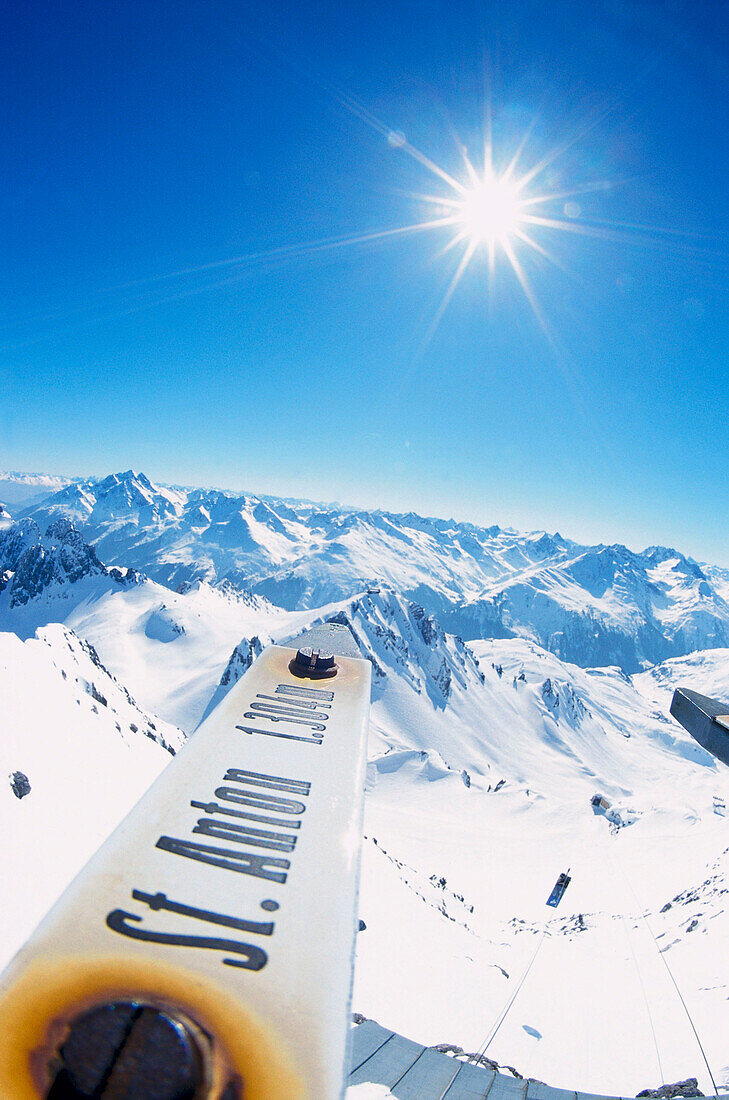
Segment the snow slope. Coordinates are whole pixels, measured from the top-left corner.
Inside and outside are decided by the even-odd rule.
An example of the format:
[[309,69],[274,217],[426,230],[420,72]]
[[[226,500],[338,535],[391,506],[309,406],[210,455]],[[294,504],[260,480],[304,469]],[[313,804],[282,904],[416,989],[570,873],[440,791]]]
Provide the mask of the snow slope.
[[182,744],[181,732],[140,709],[119,683],[102,667],[92,647],[58,624],[39,631],[37,637],[23,642],[13,633],[0,633],[0,698],[2,702],[1,768],[5,778],[0,796],[0,827],[7,842],[2,847],[2,879],[6,886],[0,922],[0,966],[4,964],[26,938],[68,882],[168,762],[171,748]]
[[[444,712],[423,691],[408,700],[396,664],[404,658],[410,675],[424,681],[417,636],[399,628],[392,633],[407,645],[408,654],[391,639],[377,651],[384,672],[373,706],[374,741],[367,793],[361,915],[368,927],[359,935],[354,1009],[424,1043],[449,1042],[473,1051],[483,1042],[514,991],[544,931],[537,960],[488,1052],[500,1064],[565,1088],[629,1095],[660,1083],[697,1075],[706,1093],[712,1087],[692,1031],[657,948],[664,950],[703,1040],[717,1081],[729,1084],[724,1038],[729,1018],[725,947],[729,930],[729,851],[724,811],[729,785],[729,771],[709,758],[655,704],[642,676],[634,683],[618,669],[583,671],[520,639],[473,644],[487,682],[455,679]],[[715,688],[729,698],[729,665],[723,652],[684,661],[665,674],[705,689],[709,667]],[[569,867],[574,878],[557,912],[544,905],[558,874]],[[611,804],[607,813],[593,809],[590,796],[600,791]]]
[[11,630],[23,638],[31,637],[40,626],[60,621],[93,644],[103,661],[147,709],[191,734],[211,705],[211,699],[235,654],[257,638],[265,645],[274,639],[283,641],[299,632],[312,618],[311,611],[291,612],[276,608],[263,598],[244,593],[227,584],[212,586],[206,582],[194,582],[177,593],[145,577],[117,580],[106,573],[50,585],[28,602],[11,607],[6,593],[0,592],[0,629]]
[[[658,710],[649,673],[631,679],[618,669],[582,670],[521,639],[487,641],[468,646],[443,630],[422,608],[394,593],[363,594],[326,611],[350,623],[375,671],[360,914],[367,927],[359,934],[354,1009],[421,1041],[477,1048],[512,993],[545,932],[536,962],[488,1055],[551,1084],[629,1095],[644,1086],[695,1075],[709,1091],[696,1044],[652,938],[664,947],[720,1080],[729,1083],[724,1047],[729,989],[722,960],[729,922],[724,900],[727,892],[726,823],[720,809],[729,796],[728,775]],[[729,686],[724,653],[702,654],[696,662],[665,663],[659,690],[671,679],[688,675],[700,691],[708,674],[717,689]],[[557,913],[544,904],[558,873],[570,866],[574,879]],[[46,851],[39,843],[23,857],[41,883],[47,878]],[[87,815],[87,846],[102,839],[101,819]],[[609,797],[611,814],[595,813],[590,801],[596,790]],[[78,864],[55,852],[57,868],[70,877]],[[166,651],[188,635],[176,634],[171,642],[152,640]],[[17,936],[31,923],[16,910]],[[144,590],[143,584],[120,593],[122,602]],[[660,1036],[657,1055],[651,1028]]]

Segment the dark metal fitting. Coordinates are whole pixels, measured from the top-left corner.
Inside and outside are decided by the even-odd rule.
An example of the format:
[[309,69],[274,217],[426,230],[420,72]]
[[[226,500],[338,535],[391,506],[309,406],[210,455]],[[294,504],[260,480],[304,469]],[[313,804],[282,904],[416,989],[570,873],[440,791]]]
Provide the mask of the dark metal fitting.
[[[89,1009],[73,1020],[49,1065],[51,1082],[45,1100],[197,1100],[211,1099],[211,1048],[207,1034],[182,1014],[171,1008],[160,1009],[142,1001],[117,1001]],[[236,1083],[231,1083],[223,1094],[226,1100],[239,1100],[241,1093]]]
[[670,712],[702,747],[725,764],[729,766],[729,704],[722,702],[689,689],[679,687],[674,692]]
[[304,646],[298,650],[296,656],[290,663],[289,667],[291,672],[297,676],[317,679],[330,678],[336,675],[338,670],[334,656],[331,652],[321,651],[317,648],[313,648],[309,646]]

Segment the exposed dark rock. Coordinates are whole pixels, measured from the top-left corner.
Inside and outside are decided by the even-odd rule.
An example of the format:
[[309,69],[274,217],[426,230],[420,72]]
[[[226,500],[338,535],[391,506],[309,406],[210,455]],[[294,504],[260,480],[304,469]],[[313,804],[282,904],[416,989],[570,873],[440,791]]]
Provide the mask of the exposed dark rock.
[[262,645],[258,636],[253,636],[250,640],[245,638],[236,646],[220,679],[220,686],[225,687],[236,683],[240,678],[251,666],[254,660],[262,651]]
[[559,695],[550,678],[546,678],[543,683],[541,691],[542,697],[546,706],[553,714],[557,719],[559,714]]
[[41,537],[40,527],[31,519],[26,519],[15,523],[0,533],[0,567],[4,570],[14,573],[21,559],[28,549],[40,543]]
[[452,674],[445,658],[444,657],[442,663],[434,678],[435,682],[445,698],[449,697],[451,692]]
[[438,639],[438,629],[432,616],[428,615],[423,607],[416,603],[410,603],[409,607],[411,614],[417,625],[420,633],[426,645],[431,645]]
[[[457,1055],[458,1059],[469,1062],[475,1065],[480,1065],[492,1070],[497,1071],[501,1068],[498,1062],[493,1061],[484,1054],[480,1054],[476,1052],[469,1053],[463,1052]],[[515,1076],[521,1076],[513,1070]],[[512,1067],[503,1067],[507,1069]]]
[[12,791],[18,799],[21,799],[30,793],[31,787],[27,776],[22,771],[14,771],[10,777],[10,783]]
[[697,1078],[690,1078],[671,1084],[667,1084],[655,1089],[646,1089],[636,1094],[637,1097],[646,1097],[652,1100],[663,1100],[663,1098],[704,1096],[703,1092],[698,1088],[698,1083]]
[[0,535],[0,569],[6,574],[5,586],[9,588],[11,607],[25,604],[52,584],[73,583],[88,575],[107,573],[106,567],[100,562],[94,549],[87,543],[69,520],[64,518],[51,523],[43,536],[34,520],[27,519],[14,524]]
[[116,582],[124,587],[131,587],[140,584],[147,579],[145,574],[134,568],[127,568],[125,572],[114,566],[109,569],[109,574]]
[[89,693],[92,697],[92,698],[106,707],[108,705],[107,700],[98,690],[92,682],[89,688]]

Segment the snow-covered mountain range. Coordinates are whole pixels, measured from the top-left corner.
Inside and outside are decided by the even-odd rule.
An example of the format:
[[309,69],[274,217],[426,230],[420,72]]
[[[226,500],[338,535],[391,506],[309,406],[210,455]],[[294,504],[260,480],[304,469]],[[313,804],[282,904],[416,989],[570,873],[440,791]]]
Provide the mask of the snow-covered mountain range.
[[[663,964],[669,961],[718,1083],[729,1087],[725,1037],[729,1016],[729,973],[724,962],[729,925],[729,774],[668,716],[671,694],[678,683],[729,701],[729,574],[666,548],[584,547],[561,537],[198,489],[169,489],[131,472],[49,488],[47,497],[0,512],[0,691],[6,783],[0,814],[12,843],[2,865],[7,881],[23,884],[4,913],[0,956],[7,959],[66,882],[158,771],[269,642],[285,642],[316,621],[346,621],[373,671],[363,873],[354,1009],[420,1041],[477,1049],[516,987],[543,932],[541,953],[488,1055],[553,1085],[626,1095],[659,1083],[698,1076],[705,1093],[713,1089],[693,1033]],[[570,867],[573,881],[557,912],[544,906],[558,873]],[[52,854],[36,842],[51,820],[64,822]],[[95,791],[93,805],[69,794],[79,782]]]
[[200,580],[215,583],[226,580],[288,610],[312,609],[342,599],[363,588],[388,585],[438,616],[445,627],[467,639],[486,637],[525,637],[571,662],[586,666],[617,664],[627,672],[695,650],[729,645],[728,573],[716,567],[708,572],[676,550],[653,546],[637,554],[620,545],[584,547],[558,535],[519,532],[418,516],[337,508],[201,489],[171,489],[154,484],[144,475],[129,471],[100,479],[70,483],[43,500],[14,511],[15,519],[32,518],[42,534],[59,519],[70,520],[108,566],[133,567],[171,589]]

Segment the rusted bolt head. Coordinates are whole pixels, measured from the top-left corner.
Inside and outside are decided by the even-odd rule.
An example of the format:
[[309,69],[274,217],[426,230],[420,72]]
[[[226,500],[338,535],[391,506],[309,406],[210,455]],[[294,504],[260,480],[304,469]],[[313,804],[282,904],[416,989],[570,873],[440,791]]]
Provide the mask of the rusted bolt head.
[[47,1093],[47,1100],[204,1100],[205,1056],[190,1027],[172,1011],[164,1011],[140,1002],[118,1001],[90,1009],[73,1021],[50,1067],[52,1083]]

